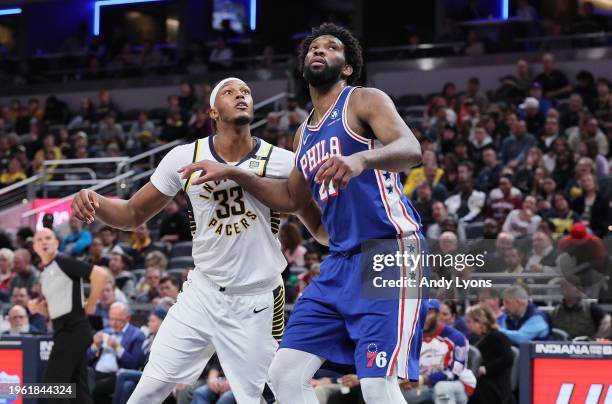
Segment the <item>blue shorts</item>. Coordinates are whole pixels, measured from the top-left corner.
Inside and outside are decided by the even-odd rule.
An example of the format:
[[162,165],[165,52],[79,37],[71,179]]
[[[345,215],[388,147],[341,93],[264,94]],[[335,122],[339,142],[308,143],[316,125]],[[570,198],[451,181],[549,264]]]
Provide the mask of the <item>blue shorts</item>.
[[[427,289],[419,288],[399,287],[383,298],[373,297],[364,290],[367,275],[364,269],[364,257],[373,255],[372,250],[354,253],[332,254],[322,263],[320,275],[313,280],[296,303],[288,323],[280,348],[289,348],[311,353],[335,363],[355,366],[358,377],[383,377],[393,375],[418,381],[419,371],[419,359],[423,328],[428,304],[421,304],[426,298]],[[393,254],[397,251],[419,251],[425,243],[421,234],[417,233],[390,241],[381,248],[376,246],[374,253],[378,250]],[[420,264],[416,269],[418,279],[427,274]],[[407,267],[399,267],[399,271],[406,271]]]

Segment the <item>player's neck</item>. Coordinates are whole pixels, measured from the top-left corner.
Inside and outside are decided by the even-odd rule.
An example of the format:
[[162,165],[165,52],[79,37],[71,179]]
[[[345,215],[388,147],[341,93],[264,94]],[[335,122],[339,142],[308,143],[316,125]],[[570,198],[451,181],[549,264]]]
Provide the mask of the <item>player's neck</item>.
[[220,128],[214,139],[214,143],[215,151],[226,161],[241,161],[246,155],[250,153],[253,148],[254,139],[251,135],[250,130],[248,125],[244,125],[239,127],[228,125]]
[[310,94],[314,109],[313,118],[311,124],[318,124],[325,114],[336,100],[341,92],[347,85],[344,80],[340,80],[328,87],[317,87],[309,86]]

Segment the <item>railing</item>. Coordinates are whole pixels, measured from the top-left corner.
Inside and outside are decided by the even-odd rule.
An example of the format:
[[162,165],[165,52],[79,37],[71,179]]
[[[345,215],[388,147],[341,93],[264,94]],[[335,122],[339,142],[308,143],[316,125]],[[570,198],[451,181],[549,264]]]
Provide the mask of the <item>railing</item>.
[[[273,110],[278,110],[281,101],[285,99],[289,95],[285,91],[274,96],[260,102],[254,105],[254,110],[256,110],[271,104],[274,104]],[[251,130],[255,130],[266,124],[267,118],[265,117],[255,122],[250,125]]]
[[155,160],[157,155],[165,151],[183,143],[183,140],[175,140],[175,141],[162,145],[150,150],[134,156],[125,159],[120,162],[117,166],[116,171],[116,175],[118,175],[125,170],[130,168],[133,164],[142,160],[149,159],[149,164],[151,167],[155,167],[156,162]]
[[[39,213],[61,204],[75,197],[79,193],[74,191],[74,193],[37,208],[26,211],[21,216],[22,223],[27,223],[35,215]],[[87,189],[94,191],[98,191],[110,185],[116,184],[123,189],[128,188],[125,182],[129,177],[134,175],[134,171],[128,171],[120,175],[110,179],[104,180]]]

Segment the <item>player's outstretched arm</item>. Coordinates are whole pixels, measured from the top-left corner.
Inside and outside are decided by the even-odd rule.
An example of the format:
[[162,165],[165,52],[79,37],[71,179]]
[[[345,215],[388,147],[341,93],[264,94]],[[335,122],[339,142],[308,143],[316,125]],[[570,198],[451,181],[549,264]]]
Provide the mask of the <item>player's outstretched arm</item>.
[[154,186],[149,182],[128,200],[114,199],[107,198],[93,191],[84,189],[79,192],[72,202],[72,210],[74,215],[80,220],[87,223],[92,223],[96,217],[110,226],[124,230],[131,230],[146,222],[165,207],[172,198],[162,193]]
[[336,156],[329,159],[321,166],[314,179],[326,188],[331,181],[337,187],[344,188],[350,179],[359,175],[364,169],[377,169],[396,172],[405,171],[421,163],[421,150],[419,142],[399,114],[390,98],[382,91],[372,88],[359,88],[354,91],[349,101],[349,109],[355,112],[355,116],[361,127],[370,129],[384,146],[346,156]]

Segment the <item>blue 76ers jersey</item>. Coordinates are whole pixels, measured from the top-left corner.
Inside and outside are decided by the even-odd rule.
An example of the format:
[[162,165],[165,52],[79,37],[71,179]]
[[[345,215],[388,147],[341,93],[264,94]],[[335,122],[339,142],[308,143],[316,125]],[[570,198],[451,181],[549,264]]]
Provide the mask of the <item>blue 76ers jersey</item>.
[[316,126],[308,125],[311,116],[302,124],[300,142],[296,155],[296,164],[300,173],[304,175],[313,196],[323,211],[323,222],[330,236],[330,251],[335,252],[350,251],[359,247],[362,242],[373,239],[394,237],[418,231],[420,227],[420,217],[403,193],[398,173],[371,169],[366,169],[357,177],[351,179],[345,189],[336,190],[331,183],[327,190],[314,181],[317,170],[330,157],[340,155],[346,156],[359,152],[383,146],[377,139],[369,139],[359,135],[348,127],[348,100],[355,87],[346,86],[336,101]]

